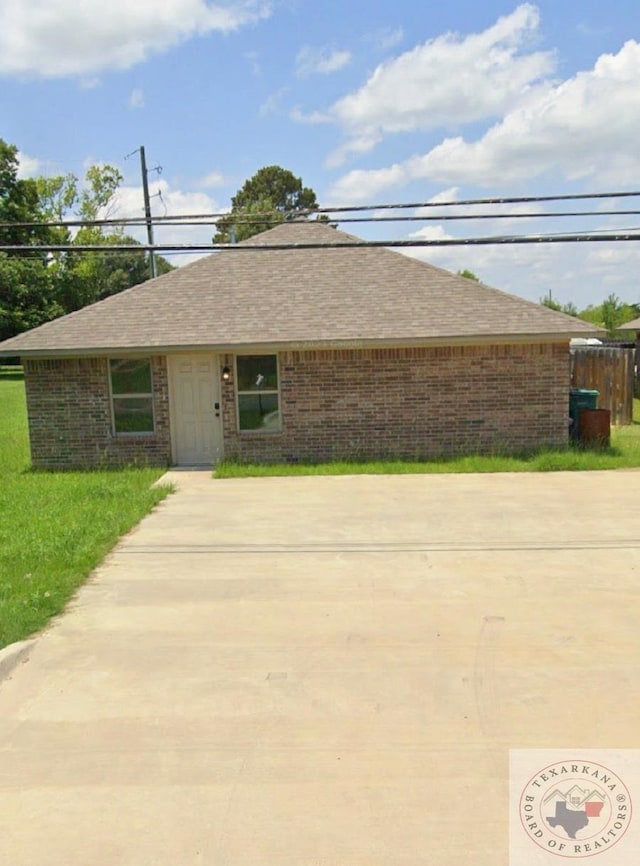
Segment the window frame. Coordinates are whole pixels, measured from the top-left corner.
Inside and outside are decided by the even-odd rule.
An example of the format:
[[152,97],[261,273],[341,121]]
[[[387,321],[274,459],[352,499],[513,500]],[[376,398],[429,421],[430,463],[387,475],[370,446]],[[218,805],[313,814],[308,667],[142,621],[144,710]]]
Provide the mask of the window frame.
[[[236,430],[239,435],[254,435],[263,436],[276,435],[282,433],[283,423],[281,407],[280,358],[278,352],[249,351],[234,355],[234,382],[236,417]],[[238,362],[240,358],[261,356],[275,358],[276,366],[277,388],[258,391],[247,391],[239,389]],[[245,429],[241,428],[240,411],[240,396],[254,396],[258,393],[277,396],[278,426],[273,428],[249,428]]]
[[[107,362],[107,368],[109,391],[112,434],[115,437],[148,437],[156,434],[156,421],[154,387],[154,370],[151,356],[125,356],[123,357],[108,357]],[[147,362],[149,366],[150,382],[150,392],[135,392],[118,393],[113,391],[112,370],[111,364],[116,361],[130,361]],[[116,427],[116,415],[115,400],[127,400],[130,399],[151,399],[152,429],[141,431],[118,431]]]

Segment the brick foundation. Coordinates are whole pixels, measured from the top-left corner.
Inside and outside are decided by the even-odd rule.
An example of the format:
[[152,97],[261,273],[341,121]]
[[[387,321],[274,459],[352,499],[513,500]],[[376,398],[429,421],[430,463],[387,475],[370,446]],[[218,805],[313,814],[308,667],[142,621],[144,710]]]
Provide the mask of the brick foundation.
[[[280,353],[280,402],[283,432],[270,434],[237,431],[233,381],[223,385],[225,457],[249,461],[319,461],[343,458],[351,459],[397,457],[409,459],[471,453],[517,453],[546,446],[564,447],[568,440],[569,350],[567,343],[545,344],[284,352]],[[222,360],[233,369],[231,354]]]
[[34,469],[61,469],[144,465],[165,466],[171,463],[170,426],[166,358],[153,356],[152,361],[155,419],[155,434],[113,435],[109,387],[108,359],[104,358],[33,360],[24,362],[32,462]]

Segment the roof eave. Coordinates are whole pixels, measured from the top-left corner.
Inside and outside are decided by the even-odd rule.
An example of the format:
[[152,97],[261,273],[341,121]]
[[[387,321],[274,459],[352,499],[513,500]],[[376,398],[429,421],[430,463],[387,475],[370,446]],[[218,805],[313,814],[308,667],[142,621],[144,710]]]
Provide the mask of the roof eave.
[[471,335],[447,335],[425,338],[382,339],[368,338],[351,339],[274,341],[197,344],[172,344],[152,346],[91,346],[68,348],[5,349],[0,351],[0,357],[49,358],[105,357],[117,355],[156,355],[203,352],[228,353],[237,353],[249,350],[265,352],[331,349],[399,348],[456,345],[494,345],[563,342],[575,337],[601,333],[601,329],[594,330],[532,333]]

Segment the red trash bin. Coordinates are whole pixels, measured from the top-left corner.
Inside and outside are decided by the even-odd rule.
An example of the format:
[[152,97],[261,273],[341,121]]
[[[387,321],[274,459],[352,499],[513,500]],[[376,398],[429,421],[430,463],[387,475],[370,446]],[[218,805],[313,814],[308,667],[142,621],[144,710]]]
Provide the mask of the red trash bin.
[[581,409],[579,416],[579,439],[581,444],[586,446],[609,447],[610,443],[611,411],[607,409]]

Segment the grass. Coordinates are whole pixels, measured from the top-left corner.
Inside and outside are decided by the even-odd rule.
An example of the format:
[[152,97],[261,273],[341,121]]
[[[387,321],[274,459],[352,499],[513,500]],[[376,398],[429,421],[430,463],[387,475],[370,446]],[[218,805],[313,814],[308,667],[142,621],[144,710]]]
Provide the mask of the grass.
[[24,638],[40,629],[55,615],[61,612],[75,591],[121,536],[133,526],[168,494],[169,487],[151,488],[151,484],[163,473],[156,469],[131,469],[112,471],[43,473],[30,471],[24,388],[21,371],[15,368],[0,367],[0,562],[0,647]]
[[224,461],[215,470],[215,478],[227,478],[316,475],[476,473],[605,470],[640,467],[640,400],[634,399],[634,421],[631,425],[612,429],[611,444],[609,448],[587,449],[577,446],[561,450],[548,450],[521,456],[475,455],[446,459],[423,461],[344,461],[314,464],[256,464]]

